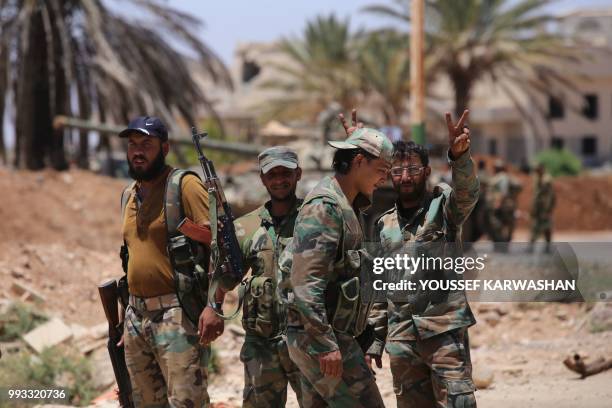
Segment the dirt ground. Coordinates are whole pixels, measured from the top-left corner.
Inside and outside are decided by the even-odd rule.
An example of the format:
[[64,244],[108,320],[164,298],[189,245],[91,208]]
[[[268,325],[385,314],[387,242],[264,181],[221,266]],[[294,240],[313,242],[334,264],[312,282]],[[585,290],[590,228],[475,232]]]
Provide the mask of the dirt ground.
[[[4,237],[0,243],[0,299],[16,299],[11,287],[15,282],[29,287],[45,298],[41,309],[68,322],[91,326],[104,322],[96,285],[106,279],[122,275],[117,251],[121,243],[119,229],[119,195],[126,182],[111,179],[76,170],[64,173],[44,172],[16,172],[0,168],[0,189],[2,195],[0,235]],[[563,366],[562,360],[576,351],[593,358],[612,357],[612,331],[591,333],[588,326],[591,313],[586,304],[504,304],[493,307],[489,304],[473,305],[479,322],[469,331],[476,377],[493,376],[491,387],[477,391],[479,407],[609,407],[612,400],[612,370],[583,380]],[[612,241],[612,176],[559,179],[555,181],[559,204],[555,217],[559,241],[566,237]],[[212,379],[210,391],[213,402],[224,402],[232,406],[240,406],[243,375],[237,352],[242,342],[237,321],[227,324],[225,333],[216,343],[223,372]],[[391,377],[386,358],[385,368],[378,373],[377,380],[387,406],[395,406]],[[529,210],[531,183],[526,182],[521,198],[521,209]],[[288,406],[297,407],[291,391]]]

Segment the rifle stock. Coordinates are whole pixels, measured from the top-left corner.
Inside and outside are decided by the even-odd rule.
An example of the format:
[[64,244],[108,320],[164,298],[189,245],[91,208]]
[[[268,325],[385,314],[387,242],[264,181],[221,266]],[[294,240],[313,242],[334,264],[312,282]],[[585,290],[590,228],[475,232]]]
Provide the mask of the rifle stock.
[[119,391],[118,396],[121,407],[126,408],[133,408],[132,393],[131,385],[129,375],[127,368],[123,346],[116,346],[121,339],[123,332],[118,313],[118,303],[119,297],[117,283],[115,280],[110,280],[98,286],[98,288],[104,310],[109,326],[109,337],[107,346],[117,384]]

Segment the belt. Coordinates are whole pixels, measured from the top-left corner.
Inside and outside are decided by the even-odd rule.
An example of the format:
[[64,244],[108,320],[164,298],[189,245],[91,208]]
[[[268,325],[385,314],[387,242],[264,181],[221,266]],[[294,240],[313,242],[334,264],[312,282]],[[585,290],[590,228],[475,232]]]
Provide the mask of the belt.
[[129,305],[140,311],[152,311],[180,306],[180,303],[176,294],[169,294],[158,296],[145,298],[136,296],[130,294],[129,299]]

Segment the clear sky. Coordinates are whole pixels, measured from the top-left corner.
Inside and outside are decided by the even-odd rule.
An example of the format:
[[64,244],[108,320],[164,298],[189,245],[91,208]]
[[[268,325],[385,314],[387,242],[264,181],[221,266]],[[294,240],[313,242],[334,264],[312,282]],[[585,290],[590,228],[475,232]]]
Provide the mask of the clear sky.
[[[363,27],[372,28],[390,24],[390,20],[381,17],[376,17],[359,11],[365,6],[373,4],[390,4],[392,0],[171,0],[170,4],[177,8],[191,13],[204,21],[205,25],[201,31],[200,35],[208,45],[219,54],[226,63],[230,63],[233,57],[233,51],[237,43],[252,41],[271,41],[283,36],[299,35],[307,20],[319,14],[327,14],[332,12],[341,17],[350,16],[353,28]],[[612,7],[612,0],[561,0],[548,8],[553,12],[563,12],[583,7]]]

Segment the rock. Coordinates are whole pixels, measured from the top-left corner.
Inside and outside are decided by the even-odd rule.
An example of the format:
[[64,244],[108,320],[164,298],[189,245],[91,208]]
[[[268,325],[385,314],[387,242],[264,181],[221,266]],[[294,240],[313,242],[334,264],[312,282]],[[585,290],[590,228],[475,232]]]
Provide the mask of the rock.
[[33,349],[39,354],[45,348],[54,346],[69,340],[72,336],[72,331],[60,318],[54,318],[39,326],[23,336],[23,340]]
[[490,388],[493,383],[494,379],[494,373],[491,369],[475,364],[473,368],[472,378],[477,389],[485,389]]
[[495,312],[488,312],[483,314],[480,318],[486,322],[488,324],[493,327],[497,326],[497,325],[500,321],[500,316]]
[[19,282],[13,282],[11,289],[14,294],[21,297],[21,300],[25,300],[32,299],[40,303],[44,303],[46,300],[44,296],[34,289]]
[[10,272],[12,277],[16,279],[23,279],[25,276],[23,269],[19,267],[14,267]]
[[600,302],[602,303],[597,303],[590,313],[589,318],[589,326],[591,332],[601,332],[605,331],[612,330],[612,302]]
[[509,313],[509,309],[507,305],[503,303],[497,302],[487,302],[478,304],[477,309],[480,313],[488,313],[492,312],[496,313],[500,316],[503,316]]
[[93,380],[96,389],[105,389],[115,383],[115,378],[110,358],[106,348],[100,348],[93,352],[91,358],[92,372],[95,373]]

